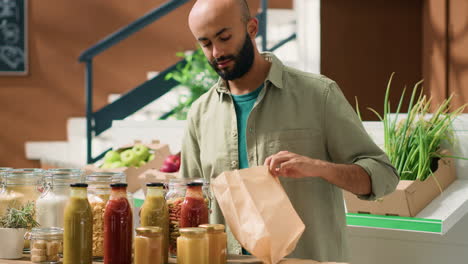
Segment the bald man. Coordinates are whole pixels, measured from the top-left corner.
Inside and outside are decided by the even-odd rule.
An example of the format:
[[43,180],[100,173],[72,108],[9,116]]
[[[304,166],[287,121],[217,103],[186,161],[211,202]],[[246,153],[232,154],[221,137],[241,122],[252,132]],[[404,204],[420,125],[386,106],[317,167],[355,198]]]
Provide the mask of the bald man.
[[[220,77],[219,81],[193,104],[188,116],[188,127],[183,141],[181,174],[185,177],[202,177],[209,180],[224,171],[266,165],[274,176],[278,176],[293,205],[307,227],[291,257],[328,261],[347,262],[346,225],[342,189],[352,192],[362,199],[373,200],[393,191],[400,179],[385,154],[370,139],[353,109],[346,100],[335,82],[323,76],[304,72],[285,66],[271,53],[260,53],[257,48],[255,38],[258,31],[258,20],[251,17],[247,4],[242,0],[198,0],[189,14],[189,26],[209,62]],[[228,231],[228,252],[241,253],[241,247]],[[210,221],[214,223],[225,223],[216,203]]]

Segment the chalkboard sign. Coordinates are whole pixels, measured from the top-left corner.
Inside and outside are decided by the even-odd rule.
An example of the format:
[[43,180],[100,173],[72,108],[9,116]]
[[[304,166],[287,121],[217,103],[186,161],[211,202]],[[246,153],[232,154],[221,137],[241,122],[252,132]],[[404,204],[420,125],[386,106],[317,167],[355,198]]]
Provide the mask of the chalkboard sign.
[[27,0],[0,0],[0,75],[23,75],[27,74],[28,68],[27,57]]

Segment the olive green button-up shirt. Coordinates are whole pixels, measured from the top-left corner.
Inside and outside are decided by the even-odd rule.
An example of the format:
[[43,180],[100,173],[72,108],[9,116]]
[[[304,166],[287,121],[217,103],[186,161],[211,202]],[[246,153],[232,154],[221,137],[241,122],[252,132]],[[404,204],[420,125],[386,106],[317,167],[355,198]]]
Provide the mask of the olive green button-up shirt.
[[[285,66],[272,53],[262,53],[272,64],[262,90],[248,118],[246,135],[249,166],[262,165],[267,157],[284,150],[317,159],[344,164],[358,164],[370,175],[372,183],[372,193],[368,196],[360,196],[360,198],[372,200],[394,191],[399,179],[395,170],[382,150],[374,144],[364,129],[354,110],[347,101],[335,82],[323,76],[304,72]],[[196,101],[192,106],[188,116],[188,124],[182,147],[182,165],[181,172],[184,177],[202,177],[209,181],[224,171],[238,169],[238,135],[234,105],[230,92],[224,81],[220,79],[216,85]],[[302,178],[296,179],[280,177],[281,182],[295,209],[305,224],[306,228],[295,250],[290,256],[321,261],[348,262],[345,209],[341,189],[320,178]],[[209,221],[216,223],[225,223],[219,208],[215,201],[212,206],[213,212]],[[229,232],[228,252],[239,253],[241,248]]]

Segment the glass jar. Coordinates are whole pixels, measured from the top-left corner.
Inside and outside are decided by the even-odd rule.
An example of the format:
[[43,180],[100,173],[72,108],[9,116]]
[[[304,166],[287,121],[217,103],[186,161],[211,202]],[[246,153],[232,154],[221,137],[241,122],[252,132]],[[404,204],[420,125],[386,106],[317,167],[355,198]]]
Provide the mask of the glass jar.
[[112,189],[110,197],[105,209],[104,220],[104,264],[128,264],[132,263],[133,218],[132,209],[127,198],[127,183],[114,183],[110,185]]
[[208,246],[208,258],[210,264],[225,264],[227,260],[227,235],[225,232],[225,226],[221,224],[205,224],[199,226],[207,230]]
[[181,205],[185,198],[187,187],[187,183],[194,182],[203,182],[203,192],[207,206],[210,208],[210,198],[209,185],[204,179],[200,178],[192,178],[182,179],[178,179],[170,179],[169,184],[168,191],[166,195],[166,200],[168,205],[169,215],[169,252],[170,256],[175,257],[177,254],[177,239],[179,236],[180,219]]
[[59,253],[62,248],[63,236],[63,229],[54,227],[50,228],[44,228],[33,228],[30,232],[26,233],[25,238],[26,239],[31,241],[31,250],[30,254],[32,263],[44,263],[50,264],[61,263]]
[[30,202],[36,203],[35,202],[41,193],[37,190],[37,186],[41,181],[44,175],[44,170],[38,169],[15,169],[6,171],[3,175],[3,180],[0,192],[0,216],[6,215],[6,210],[10,207],[18,208]]
[[0,187],[3,182],[3,179],[7,172],[8,171],[12,170],[14,168],[6,167],[0,167]]
[[64,220],[64,229],[63,264],[92,264],[92,233],[93,217],[90,204],[88,200],[87,189],[88,185],[85,183],[76,183],[71,185],[71,190],[70,199],[65,209]]
[[208,239],[206,235],[206,229],[202,228],[180,228],[180,236],[177,240],[177,264],[208,264]]
[[140,227],[136,228],[135,247],[134,260],[134,264],[160,264],[167,263],[163,261],[164,256],[163,251],[163,233],[161,227]]
[[177,254],[177,239],[179,236],[179,225],[180,213],[181,205],[185,197],[186,187],[186,179],[171,179],[169,182],[169,187],[168,191],[166,195],[166,199],[168,207],[169,215],[169,254],[174,258]]
[[89,185],[88,190],[88,199],[90,203],[93,214],[93,257],[98,258],[104,258],[104,218],[105,208],[111,193],[110,183],[126,182],[126,177],[124,173],[120,172],[95,172],[86,176],[86,183]]
[[70,196],[70,184],[74,183],[78,183],[82,181],[83,171],[78,169],[52,169],[47,171],[47,172],[40,187],[43,189],[42,193],[36,202],[36,208],[37,220],[41,227],[63,227],[64,215],[64,210]]

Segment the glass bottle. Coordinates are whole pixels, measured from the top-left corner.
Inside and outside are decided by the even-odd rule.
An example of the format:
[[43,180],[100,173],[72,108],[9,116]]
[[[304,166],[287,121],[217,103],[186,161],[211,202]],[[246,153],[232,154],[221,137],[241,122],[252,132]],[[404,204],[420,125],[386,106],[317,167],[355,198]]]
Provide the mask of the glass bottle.
[[164,264],[163,255],[163,236],[162,229],[158,227],[140,227],[136,228],[135,247],[134,260],[134,264]]
[[88,185],[84,183],[71,184],[71,190],[70,199],[65,208],[64,221],[64,253],[63,264],[92,264],[92,234],[93,218],[90,204],[87,197],[87,189]]
[[133,220],[132,211],[127,196],[127,183],[114,183],[110,185],[112,189],[110,198],[105,208],[104,221],[104,264],[128,264],[132,262],[132,244],[133,228],[132,224]]
[[110,196],[111,192],[110,184],[122,182],[126,182],[126,177],[124,173],[120,172],[95,172],[86,176],[86,182],[89,186],[88,191],[88,197],[93,213],[93,257],[96,259],[102,259],[104,256],[104,216],[105,208]]
[[43,189],[42,193],[36,202],[36,208],[37,220],[41,227],[63,227],[64,221],[64,209],[70,197],[70,184],[75,183],[79,183],[82,179],[83,171],[78,169],[52,169],[48,170],[40,187]]
[[39,228],[34,228],[29,232],[25,235],[25,239],[31,240],[31,262],[33,263],[54,264],[61,263],[59,254],[62,247],[63,237],[63,229],[55,227],[49,228]]
[[202,224],[208,224],[208,209],[203,193],[202,187],[204,183],[198,182],[192,182],[187,184],[187,189],[185,198],[181,206],[180,219],[179,224],[181,228],[190,227],[197,227]]
[[202,228],[180,228],[180,236],[177,240],[177,264],[208,264],[208,239],[206,235],[206,229]]
[[146,227],[155,226],[161,228],[163,244],[163,263],[168,263],[168,253],[169,231],[169,222],[168,209],[164,195],[164,183],[147,183],[147,192],[145,200],[141,209],[140,217],[141,225],[142,227]]
[[207,233],[208,243],[208,254],[209,264],[225,264],[227,260],[227,236],[225,232],[225,226],[221,224],[204,224],[199,227],[206,229]]

